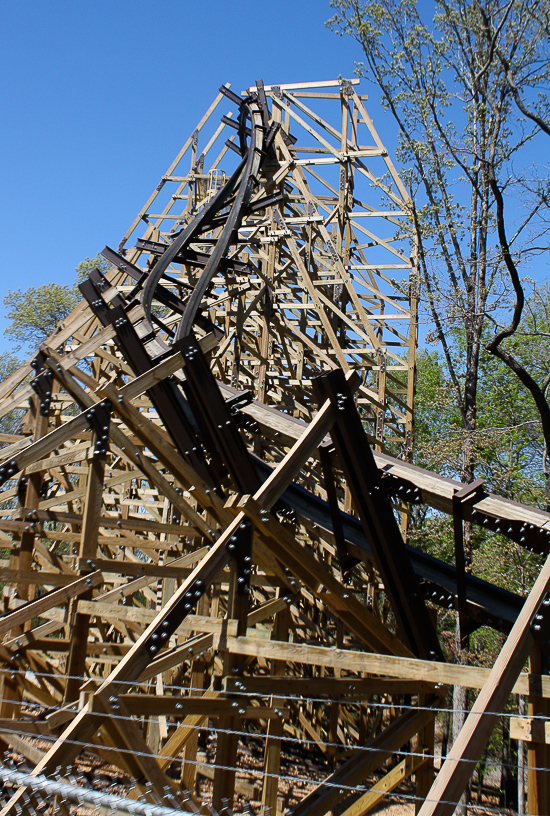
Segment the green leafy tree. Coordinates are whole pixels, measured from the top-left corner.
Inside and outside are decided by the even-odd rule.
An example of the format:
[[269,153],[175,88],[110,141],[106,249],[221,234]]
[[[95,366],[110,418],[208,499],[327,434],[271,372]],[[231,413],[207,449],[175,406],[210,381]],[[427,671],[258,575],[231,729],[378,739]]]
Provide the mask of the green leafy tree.
[[78,265],[75,269],[76,275],[75,286],[76,286],[88,277],[89,273],[95,268],[98,268],[104,274],[111,266],[110,262],[105,259],[99,252],[97,255],[91,258],[87,257],[82,261]]
[[87,277],[92,268],[97,267],[103,272],[111,266],[102,256],[98,255],[93,258],[88,257],[76,267],[76,280],[73,286],[50,283],[37,287],[30,287],[24,290],[8,291],[4,298],[4,304],[7,309],[7,317],[10,322],[5,332],[15,343],[16,350],[32,350],[49,337],[56,329],[59,323],[77,306],[81,299],[78,284]]
[[38,287],[30,287],[24,290],[9,291],[4,298],[4,304],[7,309],[7,317],[10,323],[5,332],[15,341],[17,349],[36,347],[53,333],[58,325],[76,306],[80,299],[72,287],[53,283],[49,283]]
[[[0,355],[0,384],[8,379],[20,366],[20,362],[18,358],[9,352],[5,352]],[[14,409],[3,416],[0,420],[0,434],[15,434],[19,425],[22,416],[24,412],[22,410]],[[9,443],[0,441],[0,447]]]
[[[438,342],[463,431],[462,446],[456,464],[461,479],[469,483],[475,477],[476,457],[474,442],[478,419],[478,390],[483,343],[490,340],[487,330],[489,315],[497,324],[505,306],[511,306],[501,274],[507,270],[497,229],[497,193],[510,199],[521,192],[524,208],[514,229],[513,244],[517,258],[526,261],[533,249],[533,235],[546,240],[546,194],[548,183],[544,168],[533,166],[531,149],[540,137],[541,127],[533,117],[518,121],[517,93],[526,106],[533,97],[539,100],[531,108],[541,113],[547,106],[545,91],[549,70],[546,27],[528,13],[527,4],[511,2],[503,6],[492,0],[436,0],[434,19],[426,20],[414,0],[380,0],[374,3],[357,0],[331,0],[336,14],[328,24],[338,33],[352,36],[361,44],[366,59],[357,70],[378,87],[383,103],[397,123],[399,140],[398,153],[415,205],[410,207],[411,224],[417,238],[424,300],[434,339]],[[457,325],[461,328],[462,346],[453,342]],[[470,538],[466,536],[466,557],[470,558]]]

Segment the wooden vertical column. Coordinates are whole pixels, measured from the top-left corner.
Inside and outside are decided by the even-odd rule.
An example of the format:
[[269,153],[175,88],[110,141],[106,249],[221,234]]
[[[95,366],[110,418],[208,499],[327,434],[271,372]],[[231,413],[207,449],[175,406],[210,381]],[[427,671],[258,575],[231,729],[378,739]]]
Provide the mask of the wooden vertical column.
[[[185,747],[185,759],[182,765],[181,772],[181,784],[184,789],[194,793],[196,784],[197,766],[198,728],[195,728],[192,734],[186,742]],[[191,666],[190,681],[191,687],[190,696],[195,696],[200,695],[199,689],[204,686],[206,663],[202,660],[193,660]]]
[[[415,784],[417,800],[415,804],[415,813],[418,813],[433,783],[435,771],[434,765],[435,741],[435,733],[436,721],[434,717],[417,735],[417,753],[424,751],[427,758],[426,762],[419,767],[415,774]],[[425,707],[431,704],[433,699],[431,696],[424,694],[418,694],[418,704],[419,708]],[[429,610],[433,625],[436,630],[438,625],[437,611],[431,607]]]
[[[32,525],[28,525],[30,529],[22,533],[20,541],[19,555],[17,567],[21,570],[28,570],[32,569],[35,536]],[[30,412],[34,425],[33,442],[37,441],[48,432],[49,417],[42,414],[40,410],[41,404],[39,395],[35,394],[30,398]],[[30,510],[38,509],[40,498],[40,490],[42,483],[42,476],[39,472],[28,475],[25,496],[25,507]],[[24,600],[32,600],[35,587],[30,584],[17,584],[17,596]]]
[[[417,800],[415,804],[415,813],[418,814],[421,806],[429,792],[434,780],[434,761],[435,739],[435,717],[418,734],[416,753],[424,752],[429,757],[428,761],[417,770],[415,782]],[[426,694],[419,694],[418,699],[418,704],[419,708],[427,705],[432,698],[428,698]]]
[[[338,741],[338,728],[340,717],[340,706],[338,702],[332,702],[330,705],[330,714],[329,741],[331,745],[327,747],[326,755],[331,758],[334,767],[336,767],[336,763],[337,749],[336,744]],[[336,622],[337,627],[336,638],[336,648],[339,649],[343,648],[344,642],[344,627],[342,622],[339,618]],[[341,670],[335,666],[334,671],[334,678],[341,677]]]
[[[283,723],[281,719],[269,719],[264,759],[264,770],[265,774],[263,782],[262,801],[265,811],[269,812],[272,816],[276,816],[277,810],[278,780],[277,776],[280,770],[281,739],[283,732]],[[290,621],[290,609],[286,607],[275,615],[272,638],[279,641],[288,641],[288,636]],[[286,665],[285,661],[279,660],[273,660],[271,666],[271,670],[274,675],[284,674]],[[271,703],[272,708],[281,707],[285,702],[279,698],[272,698]]]
[[[543,742],[528,742],[527,747],[528,764],[527,805],[527,813],[539,816],[546,816],[550,811],[550,747]],[[550,717],[550,700],[532,693],[528,699],[528,717],[541,716]],[[542,674],[543,663],[540,648],[537,643],[533,648],[530,655],[530,675],[538,675]]]
[[[185,758],[181,768],[181,784],[183,788],[193,793],[195,792],[197,769],[198,730],[196,727],[185,744]],[[201,658],[191,661],[190,682],[189,696],[201,696],[201,690],[205,685],[206,662]],[[197,614],[206,616],[211,615],[215,618],[212,608],[213,604],[206,592],[199,601],[197,608]]]
[[[238,732],[241,728],[241,721],[239,717],[222,717],[217,721],[222,732],[218,733],[213,788],[212,806],[219,811],[226,805],[232,809],[235,787],[235,774],[238,746],[238,736],[234,732]],[[248,607],[248,594],[238,589],[240,577],[237,558],[231,564],[231,574],[229,588],[227,618],[237,620],[237,636],[246,636]],[[223,688],[227,686],[227,678],[238,676],[238,662],[240,658],[226,652],[223,662]],[[246,551],[248,543],[251,539],[250,521],[245,520],[237,532],[236,538],[241,539],[237,546]]]
[[[105,467],[105,455],[95,455],[99,440],[95,430],[92,439],[94,454],[89,463],[87,488],[79,552],[79,557],[89,564],[78,572],[84,575],[94,570],[93,562],[96,556],[102,504]],[[86,667],[87,642],[90,616],[78,613],[78,601],[76,597],[71,603],[70,617],[71,625],[71,642],[67,665],[67,684],[65,694],[65,703],[75,700],[78,695]],[[92,600],[92,589],[79,597],[83,600]]]
[[[17,679],[17,675],[12,675],[3,670],[0,674],[0,716],[4,718],[19,716],[21,696],[21,688]],[[10,562],[10,569],[30,570],[33,566],[35,535],[32,521],[21,535],[18,549],[14,548],[11,553]],[[41,402],[39,395],[35,394],[29,400],[30,407],[27,419],[34,425],[33,442],[37,441],[48,432],[48,415],[43,415],[40,411]],[[24,495],[24,505],[28,510],[38,509],[40,498],[40,490],[42,483],[42,474],[38,472],[28,476]],[[31,584],[16,584],[15,593],[20,600],[31,601],[34,596],[35,586]],[[17,636],[22,630],[31,629],[31,620],[21,627],[14,628],[11,632],[12,637]],[[13,588],[4,587],[4,592],[7,600],[14,592]]]

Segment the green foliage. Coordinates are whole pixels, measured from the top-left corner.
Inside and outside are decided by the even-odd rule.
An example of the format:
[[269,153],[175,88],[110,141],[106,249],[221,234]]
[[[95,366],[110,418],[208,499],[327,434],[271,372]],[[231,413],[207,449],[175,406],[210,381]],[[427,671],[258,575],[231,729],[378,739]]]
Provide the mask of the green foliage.
[[[8,379],[20,366],[20,362],[16,356],[8,352],[5,352],[0,355],[0,384]],[[16,433],[19,424],[24,411],[15,409],[0,418],[0,433],[8,434],[12,434]],[[0,447],[3,445],[0,441]]]
[[32,350],[46,340],[56,329],[59,323],[77,306],[81,299],[78,284],[87,277],[92,268],[97,267],[103,272],[111,266],[102,256],[97,255],[93,258],[88,257],[75,268],[76,280],[73,286],[51,283],[36,287],[30,287],[24,290],[8,291],[4,298],[4,304],[7,309],[7,317],[10,323],[4,332],[16,343],[16,349]]
[[25,290],[8,291],[4,299],[4,304],[7,308],[7,317],[11,322],[4,332],[16,342],[16,348],[34,348],[49,337],[56,329],[58,325],[76,306],[80,299],[72,287],[51,283],[36,287],[30,287]]
[[[471,430],[464,429],[442,352],[422,349],[418,355],[417,388],[415,407],[416,426],[414,460],[417,464],[456,479],[460,472],[460,459],[464,447],[464,435],[468,434],[475,461],[474,477],[484,479],[489,490],[516,501],[544,508],[546,504],[545,481],[542,465],[544,444],[540,419],[531,395],[507,366],[482,351],[480,356],[476,428]],[[501,536],[474,525],[471,536],[471,573],[489,582],[522,596],[527,594],[540,570],[543,559]],[[531,292],[518,332],[506,342],[518,360],[531,367],[534,376],[543,377],[550,367],[547,339],[550,333],[550,286],[539,286]],[[452,521],[447,515],[419,506],[413,506],[409,542],[427,553],[450,563],[454,563],[454,545]],[[490,666],[502,643],[502,637],[490,629],[482,628],[471,637],[470,657],[478,664]],[[441,616],[441,635],[450,652],[454,649],[454,613]],[[459,370],[465,363],[466,345],[461,329],[457,327],[451,334]]]
[[92,258],[86,257],[84,261],[81,261],[75,269],[76,273],[76,284],[80,283],[87,278],[92,269],[97,268],[104,274],[111,266],[110,262],[105,259],[99,252],[97,255]]
[[9,352],[0,353],[0,383],[8,379],[20,366],[20,362],[16,356]]

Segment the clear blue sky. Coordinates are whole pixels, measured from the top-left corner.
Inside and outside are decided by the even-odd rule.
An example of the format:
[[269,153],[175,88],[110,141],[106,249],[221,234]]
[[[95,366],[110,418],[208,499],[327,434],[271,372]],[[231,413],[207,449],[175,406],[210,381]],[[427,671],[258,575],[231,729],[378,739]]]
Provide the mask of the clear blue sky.
[[[354,76],[354,62],[361,59],[361,50],[353,40],[336,36],[323,25],[332,14],[328,0],[278,0],[274,2],[203,0],[31,0],[27,2],[0,1],[2,44],[0,55],[2,125],[0,129],[0,242],[0,292],[50,282],[71,283],[79,261],[118,241],[217,92],[219,85],[228,81],[237,92],[261,79],[267,84]],[[8,348],[3,308],[0,303],[0,351]],[[372,112],[384,140],[391,141],[377,114]],[[393,135],[395,126],[388,118],[387,126]]]

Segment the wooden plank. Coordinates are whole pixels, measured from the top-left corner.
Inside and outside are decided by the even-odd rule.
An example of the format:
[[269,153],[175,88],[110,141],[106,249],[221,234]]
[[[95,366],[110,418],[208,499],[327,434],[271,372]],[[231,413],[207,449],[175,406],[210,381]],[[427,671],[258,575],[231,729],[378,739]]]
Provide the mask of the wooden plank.
[[[422,500],[427,504],[452,516],[452,502],[454,493],[464,487],[463,483],[408,463],[384,453],[373,451],[378,468],[384,472],[410,481],[422,491]],[[550,515],[542,510],[512,501],[490,493],[475,504],[475,508],[483,512],[495,515],[505,520],[533,524],[547,531],[550,539]],[[272,406],[267,406],[254,400],[249,406],[244,406],[242,412],[254,418],[268,433],[271,427],[289,439],[298,439],[307,427],[307,423],[295,417],[285,414]],[[473,507],[466,505],[463,509],[466,520],[470,518]]]
[[[181,352],[177,352],[143,374],[132,380],[118,390],[118,394],[124,398],[132,400],[139,396],[156,384],[162,381],[171,375],[185,368],[186,362]],[[203,353],[207,353],[215,349],[218,345],[218,341],[212,332],[198,340],[199,345]],[[101,400],[105,392],[101,388],[96,392]]]
[[377,678],[368,678],[351,676],[335,678],[331,677],[304,677],[271,674],[267,676],[244,676],[237,679],[228,678],[226,687],[228,691],[234,690],[254,695],[270,695],[282,697],[294,696],[298,698],[323,697],[345,701],[354,701],[363,702],[373,695],[383,693],[390,696],[404,694],[415,695],[421,693],[434,693],[435,684],[418,680],[393,679],[386,676]]
[[[194,528],[179,524],[154,521],[146,518],[119,518],[103,515],[100,519],[100,529],[113,529],[123,531],[135,531],[171,534],[186,536],[191,535]],[[27,516],[30,512],[37,522],[53,521],[64,524],[78,525],[82,524],[83,516],[78,513],[61,512],[53,510],[39,510],[31,511],[26,508],[13,511],[15,515]],[[132,478],[134,474],[130,471],[123,475],[127,478]],[[16,529],[14,528],[4,528],[4,521],[0,519],[0,529]],[[144,539],[144,544],[148,542]]]
[[374,784],[372,788],[357,799],[354,803],[344,810],[341,816],[364,816],[380,803],[387,794],[395,789],[404,780],[414,773],[429,761],[429,758],[419,755],[409,755],[399,763],[380,780]]
[[[178,565],[174,562],[163,564],[132,562],[125,560],[120,560],[100,558],[93,559],[93,565],[107,574],[124,575],[135,577],[147,576],[162,579],[170,577],[171,578],[182,579],[188,577],[191,568]],[[121,539],[113,538],[110,542],[114,545],[118,543],[124,546],[125,542],[123,538]],[[86,559],[83,558],[78,560],[78,567],[81,569],[86,566]],[[147,549],[145,545],[143,549]]]
[[[158,615],[158,611],[138,606],[120,606],[116,604],[103,603],[99,601],[79,601],[78,610],[84,614],[107,620],[131,621],[145,625],[149,625]],[[177,629],[177,633],[182,634],[194,631],[219,634],[223,629],[232,635],[236,632],[236,622],[222,618],[212,618],[205,616],[189,614]]]
[[[37,600],[30,602],[24,606],[0,618],[0,634],[4,634],[13,628],[19,626],[53,607],[66,601],[104,582],[100,569],[85,577],[71,581],[72,576],[61,576],[68,579],[67,584],[62,589],[56,590]],[[34,583],[38,583],[37,578],[41,577],[41,572],[33,571]]]
[[46,572],[42,570],[21,570],[5,568],[0,570],[0,581],[7,583],[12,583],[16,581],[20,584],[26,584],[46,586],[53,586],[66,587],[75,581],[76,577],[74,573],[50,572]]
[[[394,678],[438,685],[459,685],[479,690],[486,682],[492,670],[480,667],[457,665],[381,654],[377,654],[298,643],[288,643],[240,637],[227,639],[227,647],[234,653],[268,659],[279,659],[291,662],[328,667],[356,673],[366,673],[380,676],[380,683],[385,678]],[[550,697],[550,677],[524,674],[515,681],[511,691],[518,694],[528,695],[530,689],[535,688],[541,696]]]
[[539,717],[510,717],[510,738],[528,742],[536,742],[550,744],[550,720]]
[[252,706],[240,701],[220,698],[212,699],[196,696],[185,697],[164,695],[156,696],[149,694],[122,694],[117,698],[125,704],[129,714],[141,716],[146,709],[148,716],[155,716],[164,715],[176,717],[198,716],[208,718],[215,718],[237,713],[244,719],[288,719],[290,709],[283,707],[276,710],[268,706]]

